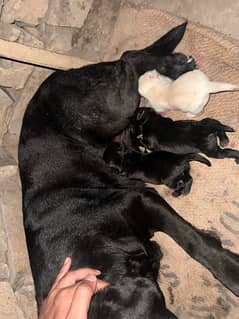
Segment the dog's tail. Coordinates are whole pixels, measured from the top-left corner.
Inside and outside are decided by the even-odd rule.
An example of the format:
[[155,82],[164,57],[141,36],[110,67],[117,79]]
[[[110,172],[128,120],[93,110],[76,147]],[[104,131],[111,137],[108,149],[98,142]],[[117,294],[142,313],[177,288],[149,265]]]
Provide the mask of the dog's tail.
[[206,158],[201,155],[196,153],[194,153],[186,155],[186,159],[188,162],[193,161],[197,161],[206,165],[210,167],[211,166],[211,162]]
[[214,93],[228,91],[239,90],[239,87],[235,85],[228,83],[218,82],[213,81],[209,83],[211,84],[210,85],[209,87],[210,93]]

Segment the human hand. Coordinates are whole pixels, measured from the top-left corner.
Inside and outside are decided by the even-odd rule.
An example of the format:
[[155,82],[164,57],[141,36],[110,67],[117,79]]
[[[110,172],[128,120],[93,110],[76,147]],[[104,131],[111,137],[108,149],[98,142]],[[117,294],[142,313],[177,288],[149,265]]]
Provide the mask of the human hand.
[[81,268],[74,271],[70,271],[71,262],[71,258],[67,257],[50,291],[41,308],[39,319],[87,319],[87,314],[92,296],[98,291],[108,286],[108,283],[98,279],[96,276],[102,273],[98,270],[87,268]]

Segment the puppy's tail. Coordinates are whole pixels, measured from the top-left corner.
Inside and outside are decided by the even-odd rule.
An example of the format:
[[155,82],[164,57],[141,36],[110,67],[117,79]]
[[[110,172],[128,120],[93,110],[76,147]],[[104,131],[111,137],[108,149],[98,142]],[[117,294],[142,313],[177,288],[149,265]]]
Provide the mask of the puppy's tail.
[[215,93],[219,92],[228,91],[239,90],[239,87],[235,85],[228,83],[219,82],[211,81],[209,87],[210,93]]
[[186,159],[188,162],[193,161],[197,161],[206,165],[210,167],[211,166],[211,162],[206,158],[201,155],[196,153],[194,153],[186,155]]

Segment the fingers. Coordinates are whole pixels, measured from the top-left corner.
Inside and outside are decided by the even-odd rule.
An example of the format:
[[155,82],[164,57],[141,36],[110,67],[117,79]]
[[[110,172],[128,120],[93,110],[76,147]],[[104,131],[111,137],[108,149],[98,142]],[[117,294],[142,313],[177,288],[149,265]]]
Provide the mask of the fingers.
[[87,315],[92,296],[98,291],[108,286],[108,283],[101,280],[97,280],[97,277],[93,275],[89,275],[78,283],[64,288],[56,289],[49,294],[42,307],[41,312],[40,319],[70,319],[68,318],[76,319],[87,319]]
[[87,268],[82,268],[77,270],[69,272],[59,280],[55,288],[62,288],[73,285],[79,281],[83,279],[88,276],[96,276],[101,274],[102,273],[98,270]]
[[97,279],[96,292],[98,292],[103,289],[107,287],[108,285],[109,287],[109,283],[99,279]]
[[64,262],[63,266],[61,267],[60,271],[57,276],[55,281],[51,289],[52,290],[56,287],[59,282],[68,272],[71,266],[72,261],[70,257],[67,257]]
[[83,279],[87,276],[90,275],[97,276],[101,274],[102,273],[98,270],[89,268],[83,268],[73,271],[69,271],[72,262],[70,257],[67,257],[52,287],[51,290],[56,289],[62,288],[73,285],[74,284],[78,281]]
[[45,317],[41,318],[41,317],[38,319],[66,319],[73,300],[76,288],[75,284],[72,286],[61,289],[56,289],[52,294],[48,296],[48,303],[46,306],[45,313]]
[[90,275],[83,280],[79,284],[75,292],[70,310],[66,318],[69,319],[75,319],[76,317],[79,319],[87,319],[87,317],[88,311],[92,296],[93,296],[96,291],[97,285],[97,280],[96,276]]
[[102,273],[98,270],[87,268],[83,268],[73,271],[69,271],[72,263],[71,258],[67,257],[65,261],[49,293],[42,306],[39,318],[44,319],[76,319],[87,319],[87,315],[91,299],[94,294],[95,293],[108,286],[109,284],[101,280],[97,279],[97,275]]
[[80,280],[84,278],[89,275],[97,276],[101,274],[101,271],[97,270],[98,269],[86,268],[80,268],[80,269],[73,271],[72,270],[69,274],[73,279]]

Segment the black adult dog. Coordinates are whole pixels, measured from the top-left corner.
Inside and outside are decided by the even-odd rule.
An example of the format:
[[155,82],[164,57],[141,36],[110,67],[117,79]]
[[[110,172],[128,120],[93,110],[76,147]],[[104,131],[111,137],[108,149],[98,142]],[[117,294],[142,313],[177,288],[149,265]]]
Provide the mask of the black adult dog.
[[19,165],[22,184],[24,223],[30,259],[36,290],[37,303],[39,307],[46,296],[66,256],[72,256],[74,268],[86,266],[102,269],[102,278],[110,283],[108,287],[95,295],[92,301],[88,318],[177,318],[166,308],[164,298],[156,281],[159,264],[160,253],[150,239],[154,231],[163,231],[173,238],[187,253],[206,267],[227,287],[239,296],[239,256],[222,248],[220,241],[197,229],[183,219],[152,189],[146,189],[143,182],[130,180],[113,174],[103,160],[103,153],[106,146],[118,134],[126,128],[139,103],[140,98],[137,92],[138,77],[147,70],[154,69],[173,78],[195,67],[193,62],[189,63],[184,55],[171,53],[184,35],[186,24],[181,24],[150,46],[142,50],[125,52],[118,61],[86,66],[80,69],[54,73],[41,86],[29,104],[24,117],[19,146]]

